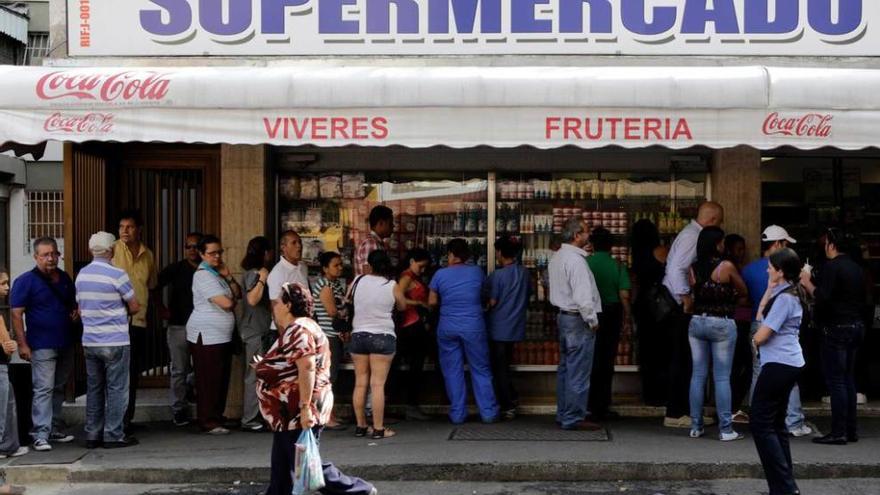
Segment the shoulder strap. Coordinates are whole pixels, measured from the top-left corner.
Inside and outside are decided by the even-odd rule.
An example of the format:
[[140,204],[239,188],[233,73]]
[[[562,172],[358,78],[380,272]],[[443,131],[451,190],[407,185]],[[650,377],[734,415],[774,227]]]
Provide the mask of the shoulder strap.
[[[73,310],[76,306],[75,299],[72,300],[60,292],[56,286],[51,283],[36,267],[31,272],[39,279],[40,279],[53,294],[60,303],[68,310]],[[64,273],[59,270],[59,277],[60,279],[64,277]]]

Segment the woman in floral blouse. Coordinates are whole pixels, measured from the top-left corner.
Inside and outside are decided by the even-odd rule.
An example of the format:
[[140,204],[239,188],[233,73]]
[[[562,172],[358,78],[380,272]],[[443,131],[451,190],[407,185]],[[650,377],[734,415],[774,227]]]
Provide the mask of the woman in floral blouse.
[[[327,338],[318,325],[310,316],[313,312],[313,301],[308,289],[298,284],[285,284],[282,288],[280,302],[273,309],[273,315],[280,337],[263,358],[256,357],[254,366],[257,379],[257,391],[261,412],[274,432],[271,467],[271,480],[267,495],[289,495],[292,491],[295,444],[304,427],[312,428],[317,439],[329,417],[334,402],[330,378],[331,356]],[[332,464],[325,462],[322,467],[326,485],[320,492],[326,494],[374,495],[378,492],[372,485],[358,478],[347,477]]]

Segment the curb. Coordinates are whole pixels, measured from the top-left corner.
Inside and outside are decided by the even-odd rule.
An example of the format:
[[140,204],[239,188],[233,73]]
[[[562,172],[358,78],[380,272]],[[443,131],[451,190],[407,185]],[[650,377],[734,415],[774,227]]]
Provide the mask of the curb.
[[[371,480],[388,481],[443,481],[506,482],[561,481],[572,482],[629,480],[627,481],[681,481],[744,478],[763,479],[763,472],[759,463],[652,463],[610,462],[606,463],[584,463],[438,464],[434,465],[412,464],[340,466],[347,474]],[[146,468],[86,470],[53,466],[23,466],[4,468],[8,482],[19,484],[48,483],[181,484],[255,482],[269,480],[269,467],[250,468],[224,467],[202,469],[170,468]],[[795,465],[795,474],[798,479],[851,478],[880,478],[880,464],[839,464],[801,463]]]

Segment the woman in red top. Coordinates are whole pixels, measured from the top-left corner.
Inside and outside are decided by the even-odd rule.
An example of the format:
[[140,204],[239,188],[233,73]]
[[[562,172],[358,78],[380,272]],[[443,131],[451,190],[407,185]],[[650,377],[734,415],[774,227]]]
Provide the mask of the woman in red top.
[[409,369],[405,376],[404,383],[407,401],[406,419],[423,421],[430,419],[419,407],[418,396],[422,382],[424,363],[429,347],[433,341],[427,329],[428,303],[429,289],[421,278],[430,264],[430,254],[425,249],[415,248],[407,253],[401,266],[406,268],[401,274],[398,282],[408,305],[402,314],[397,332],[398,340],[398,356],[407,362]]
[[[253,364],[257,378],[257,393],[261,412],[274,433],[271,463],[271,481],[266,495],[290,495],[293,488],[293,471],[296,442],[304,428],[311,428],[318,440],[324,424],[328,421],[333,405],[333,396],[330,378],[331,355],[327,338],[319,326],[310,316],[313,311],[313,301],[308,289],[298,284],[287,283],[282,286],[280,303],[273,306],[273,315],[280,336],[263,358],[256,356]],[[372,485],[360,479],[346,476],[331,463],[323,462],[323,472],[326,486],[319,491],[325,494],[374,495],[378,492]]]

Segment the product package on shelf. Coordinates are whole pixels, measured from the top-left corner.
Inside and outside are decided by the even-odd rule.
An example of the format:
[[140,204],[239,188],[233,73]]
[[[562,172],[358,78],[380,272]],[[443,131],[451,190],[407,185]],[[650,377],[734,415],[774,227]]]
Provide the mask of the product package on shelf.
[[319,179],[319,185],[320,197],[324,199],[340,199],[343,197],[342,188],[342,178],[337,174],[322,174]]

